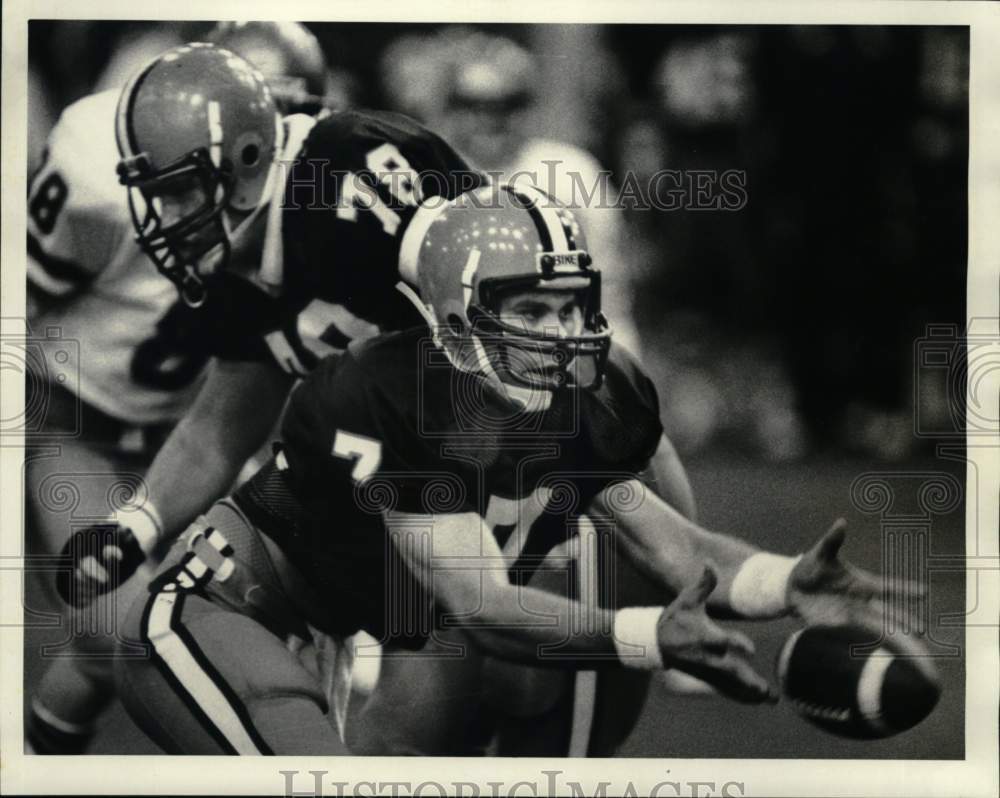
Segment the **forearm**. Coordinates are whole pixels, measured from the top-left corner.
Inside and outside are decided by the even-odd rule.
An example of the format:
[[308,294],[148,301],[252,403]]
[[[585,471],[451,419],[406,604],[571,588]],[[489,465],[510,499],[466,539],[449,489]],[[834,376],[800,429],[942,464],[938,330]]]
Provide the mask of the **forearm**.
[[621,507],[615,496],[615,485],[596,498],[587,512],[595,518],[610,516],[614,522],[619,551],[626,556],[647,576],[671,595],[680,591],[694,574],[700,573],[702,564],[710,558],[719,570],[721,587],[728,588],[728,582],[723,584],[722,573],[731,571],[756,550],[738,540],[711,533],[685,518],[651,491],[632,483],[632,490],[641,491],[641,501],[630,501],[627,508]]
[[[648,489],[640,502],[631,502],[627,510],[616,509],[614,500],[607,491],[595,501],[594,513],[614,516],[619,550],[657,584],[664,588],[666,600],[686,586],[694,574],[700,573],[706,561],[712,562],[718,577],[718,585],[709,598],[707,606],[715,612],[743,617],[769,617],[781,614],[785,607],[776,595],[783,589],[781,582],[794,564],[793,559],[767,553],[733,536],[712,532],[688,520]],[[759,602],[755,600],[754,590],[767,590],[769,595]]]
[[252,454],[256,447],[230,447],[220,434],[222,428],[210,429],[201,419],[191,418],[180,422],[157,455],[146,476],[150,499],[159,512],[163,538],[171,539],[229,489],[245,460]]
[[585,605],[543,590],[524,586],[519,587],[508,584],[484,588],[480,611],[473,614],[456,613],[476,643],[486,652],[499,658],[528,664],[568,669],[592,668],[620,665],[613,636],[615,613],[609,610]]
[[697,521],[696,504],[693,490],[677,451],[667,437],[663,435],[658,447],[641,476],[644,483],[666,502],[683,516],[693,522]]
[[150,500],[160,516],[162,538],[171,539],[179,533],[199,514],[230,489],[244,463],[264,442],[278,418],[287,392],[288,381],[269,364],[228,364],[220,362],[212,365],[212,370],[196,401],[157,454],[146,475]]
[[629,664],[638,667],[662,667],[656,635],[656,621],[663,608],[647,610],[637,632],[634,608],[622,613],[575,600],[539,588],[510,584],[508,560],[503,556],[490,529],[478,514],[471,512],[451,515],[427,516],[392,511],[385,517],[390,534],[403,540],[403,530],[420,530],[425,544],[401,546],[399,552],[445,614],[441,621],[444,626],[459,626],[466,630],[483,650],[496,657],[528,664],[575,669]]
[[535,588],[503,584],[492,587],[485,586],[479,613],[456,613],[456,618],[485,652],[498,658],[535,666],[574,670],[629,666],[646,669],[664,667],[655,635],[655,619],[664,608],[642,608],[639,612],[648,616],[637,633],[634,608],[622,613],[589,605]]

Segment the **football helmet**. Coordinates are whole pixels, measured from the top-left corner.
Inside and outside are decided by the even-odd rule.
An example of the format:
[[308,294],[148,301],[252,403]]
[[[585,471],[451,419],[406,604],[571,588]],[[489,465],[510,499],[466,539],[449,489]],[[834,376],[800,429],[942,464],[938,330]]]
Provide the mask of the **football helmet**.
[[[118,166],[119,181],[128,188],[130,209],[139,244],[161,272],[176,284],[184,301],[195,307],[205,302],[204,262],[219,257],[217,268],[226,268],[232,242],[247,226],[266,201],[283,135],[282,121],[262,74],[243,58],[209,43],[190,43],[160,55],[131,78],[120,95],[116,117],[116,137],[121,159]],[[233,219],[243,220],[233,227]]]
[[[507,386],[548,391],[565,388],[596,388],[602,383],[612,332],[600,309],[601,275],[587,250],[583,231],[570,210],[536,187],[526,184],[487,186],[436,207],[426,204],[407,228],[401,248],[401,275],[414,275],[436,340],[456,367],[496,377]],[[582,333],[533,329],[500,316],[502,300],[516,293],[546,291],[574,292],[582,315]]]
[[328,94],[330,77],[325,56],[317,39],[304,25],[292,21],[268,22],[263,21],[243,22],[226,21],[217,23],[207,35],[206,40],[240,55],[260,70],[269,86],[279,108],[284,114],[297,113],[315,114],[329,104]]

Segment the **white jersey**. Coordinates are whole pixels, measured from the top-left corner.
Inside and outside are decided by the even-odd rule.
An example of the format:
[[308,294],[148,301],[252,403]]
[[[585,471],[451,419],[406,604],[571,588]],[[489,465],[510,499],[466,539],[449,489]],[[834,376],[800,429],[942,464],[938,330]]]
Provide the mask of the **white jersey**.
[[113,135],[118,89],[87,96],[66,109],[50,134],[45,161],[31,182],[27,223],[28,245],[27,276],[30,288],[52,299],[30,322],[33,335],[43,339],[42,346],[58,347],[59,339],[73,339],[78,346],[61,348],[60,357],[72,351],[71,362],[61,362],[61,373],[70,376],[62,386],[76,394],[85,402],[126,423],[142,425],[179,419],[194,394],[200,369],[168,387],[147,375],[170,363],[136,363],[140,357],[166,359],[165,348],[157,345],[157,324],[179,297],[173,284],[158,272],[135,241],[126,190],[117,180],[116,169],[119,158]]

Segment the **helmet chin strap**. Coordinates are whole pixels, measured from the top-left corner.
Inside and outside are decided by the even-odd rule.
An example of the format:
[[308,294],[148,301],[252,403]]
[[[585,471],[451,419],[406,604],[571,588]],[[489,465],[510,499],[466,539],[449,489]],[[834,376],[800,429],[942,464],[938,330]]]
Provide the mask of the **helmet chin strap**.
[[222,212],[221,219],[224,232],[231,245],[236,242],[246,233],[254,221],[263,211],[270,201],[266,198],[233,228],[226,213]]
[[540,412],[550,408],[553,394],[551,390],[539,387],[532,387],[514,384],[503,380],[495,370],[478,336],[473,332],[471,338],[476,355],[478,368],[497,389],[511,402],[527,412]]
[[412,288],[403,281],[399,281],[395,286],[414,306],[426,321],[432,333],[435,345],[444,352],[451,365],[461,371],[482,373],[493,386],[512,403],[529,412],[539,412],[548,409],[552,400],[552,392],[546,389],[515,385],[503,381],[496,372],[477,335],[472,334],[471,339],[476,358],[476,368],[471,368],[459,362],[450,347],[444,345],[438,333],[440,325],[433,313]]
[[[220,222],[227,242],[218,244],[203,256],[203,261],[216,256],[225,246],[231,253],[233,249],[252,227],[257,219],[271,204],[271,184],[277,167],[273,163],[269,169],[269,174],[261,200],[250,213],[233,226],[230,221],[227,211],[223,211],[220,215]],[[261,286],[269,291],[273,291],[274,287],[265,281]],[[255,283],[260,281],[253,279]]]
[[[256,220],[265,210],[270,208],[276,199],[273,195],[279,190],[284,191],[283,181],[279,179],[280,170],[279,165],[280,155],[283,151],[285,140],[285,130],[280,116],[275,114],[275,155],[268,167],[267,175],[260,196],[260,200],[249,214],[233,227],[225,210],[221,215],[221,221],[224,233],[229,243],[230,248],[240,240],[252,226]],[[270,275],[261,275],[261,279],[265,285],[272,286]],[[278,274],[274,284],[280,287],[282,275]],[[281,200],[277,198],[277,205],[280,210]],[[264,261],[269,262],[266,257]]]

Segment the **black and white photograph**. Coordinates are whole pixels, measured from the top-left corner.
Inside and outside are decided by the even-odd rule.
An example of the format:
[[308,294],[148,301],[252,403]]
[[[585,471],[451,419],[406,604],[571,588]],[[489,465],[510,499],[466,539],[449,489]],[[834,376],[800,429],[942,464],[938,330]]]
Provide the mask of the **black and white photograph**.
[[2,292],[0,774],[4,794],[996,796],[1000,699],[1000,328],[1000,16],[997,5],[959,2],[598,4],[588,7],[231,2],[160,6],[106,2],[4,4]]

